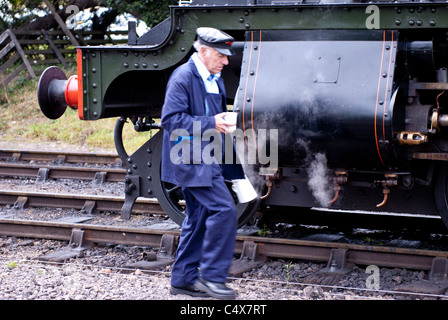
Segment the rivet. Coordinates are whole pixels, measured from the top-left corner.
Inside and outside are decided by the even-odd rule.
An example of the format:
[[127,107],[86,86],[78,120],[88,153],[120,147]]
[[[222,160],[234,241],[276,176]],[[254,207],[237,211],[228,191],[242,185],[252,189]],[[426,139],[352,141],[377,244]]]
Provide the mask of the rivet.
[[431,20],[430,23],[431,26],[435,26],[436,25],[436,21],[435,20]]
[[125,62],[123,65],[125,68],[128,68],[129,64]]
[[147,179],[148,181],[152,181],[152,176],[148,176]]
[[128,158],[127,161],[128,163],[132,163],[133,162],[132,158]]
[[148,148],[147,151],[148,154],[151,154],[152,153],[152,149],[150,148]]
[[242,17],[240,17],[238,21],[241,23],[245,22],[244,21],[244,18]]
[[409,20],[409,22],[408,22],[410,26],[413,26],[415,24],[414,20]]
[[134,66],[135,68],[139,68],[139,64],[137,63],[135,63]]
[[150,189],[148,189],[148,194],[151,195],[152,195],[153,191]]
[[401,20],[400,19],[396,19],[395,22],[396,25],[400,25],[401,24]]
[[158,68],[158,64],[156,63],[154,63],[153,66],[154,68]]
[[152,163],[151,162],[147,162],[147,166],[150,167],[152,166]]
[[98,116],[98,113],[97,112],[93,112],[93,116],[96,117]]
[[93,88],[97,88],[97,83],[93,83],[92,86]]
[[388,77],[387,76],[387,73],[383,73],[382,76],[384,78]]
[[423,24],[421,20],[417,20],[416,24],[418,25],[416,26],[421,26]]
[[249,29],[250,28],[250,24],[246,23],[245,26],[246,29]]
[[92,72],[95,73],[96,73],[97,69],[96,68],[92,68]]
[[147,68],[147,63],[142,63],[142,67],[145,68]]
[[91,101],[95,104],[99,103],[97,102],[99,101],[95,98]]

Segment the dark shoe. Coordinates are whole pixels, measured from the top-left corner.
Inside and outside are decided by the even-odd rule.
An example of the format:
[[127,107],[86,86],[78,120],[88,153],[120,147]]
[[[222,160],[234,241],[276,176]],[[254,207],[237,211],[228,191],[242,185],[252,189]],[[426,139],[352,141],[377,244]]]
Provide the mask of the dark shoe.
[[193,286],[186,286],[182,287],[176,286],[171,286],[170,293],[174,295],[181,294],[183,294],[192,296],[197,297],[205,297],[210,296],[205,292],[197,289]]
[[235,299],[236,296],[234,291],[226,286],[224,283],[215,282],[207,281],[202,279],[198,279],[194,285],[194,287],[198,290],[203,291],[207,293],[212,297],[219,299],[231,300]]

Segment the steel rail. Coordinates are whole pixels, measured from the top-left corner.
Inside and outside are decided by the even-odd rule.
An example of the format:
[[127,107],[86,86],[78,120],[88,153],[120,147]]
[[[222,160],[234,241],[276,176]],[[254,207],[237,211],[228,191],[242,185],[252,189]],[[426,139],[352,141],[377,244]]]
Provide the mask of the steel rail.
[[0,149],[0,160],[9,161],[41,161],[46,162],[69,163],[86,163],[109,164],[114,164],[122,167],[123,163],[117,154],[107,153],[72,152],[58,151],[23,150],[7,149]]
[[90,224],[54,222],[48,221],[27,220],[19,219],[0,219],[0,235],[34,238],[69,241],[71,238],[72,230],[75,229],[84,231],[85,240],[97,243],[110,243],[126,245],[155,246],[159,246],[161,237],[165,234],[179,235],[177,231],[168,231],[152,230],[141,228],[136,228],[96,225]]
[[117,168],[92,168],[80,167],[58,166],[47,166],[30,164],[0,163],[0,176],[7,177],[11,177],[18,176],[16,177],[38,178],[41,169],[47,169],[47,178],[52,179],[65,179],[88,180],[94,180],[97,176],[98,173],[104,173],[105,177],[105,181],[112,182],[123,182],[126,174],[125,169]]
[[[101,211],[121,212],[125,199],[124,197],[108,196],[89,195],[65,193],[48,193],[25,191],[0,190],[0,204],[5,205],[12,205],[18,208],[22,208],[26,206],[37,207],[45,207],[68,208],[90,211],[96,210]],[[149,213],[165,215],[157,200],[152,198],[138,198],[133,207],[132,213],[136,213],[145,214]]]
[[[434,258],[448,258],[448,252],[441,251],[375,246],[368,246],[342,243],[296,240],[247,236],[237,236],[234,254],[241,254],[245,242],[257,243],[258,253],[267,257],[278,258],[311,260],[318,261],[329,261],[333,249],[339,249],[346,250],[348,262],[359,265],[375,265],[385,267],[407,268],[421,270],[430,270]],[[171,230],[154,230],[147,228],[137,228],[97,225],[77,223],[66,223],[30,220],[8,219],[0,219],[0,235],[70,241],[72,230],[82,230],[86,241],[97,243],[110,243],[126,245],[133,245],[154,247],[158,246],[163,235],[168,234],[179,237],[180,232]]]
[[363,245],[332,242],[268,238],[240,236],[239,240],[259,242],[259,253],[269,257],[278,258],[299,259],[321,261],[330,261],[333,249],[345,250],[347,262],[359,265],[375,265],[385,267],[407,268],[421,270],[431,270],[433,258],[448,258],[448,251],[443,251],[381,246]]

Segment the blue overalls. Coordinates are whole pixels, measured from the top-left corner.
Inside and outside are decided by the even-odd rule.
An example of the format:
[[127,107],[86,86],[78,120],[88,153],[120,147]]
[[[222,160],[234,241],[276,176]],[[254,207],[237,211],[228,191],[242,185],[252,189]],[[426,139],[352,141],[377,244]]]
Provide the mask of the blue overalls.
[[[225,283],[232,260],[237,227],[237,213],[233,199],[224,181],[222,165],[212,163],[212,187],[183,187],[182,189],[186,203],[186,209],[187,215],[183,223],[180,240],[176,255],[176,260],[172,268],[171,279],[171,286],[192,286],[199,276],[208,281]],[[207,93],[206,102],[209,114],[213,115],[223,112],[224,101],[222,93],[218,94]]]

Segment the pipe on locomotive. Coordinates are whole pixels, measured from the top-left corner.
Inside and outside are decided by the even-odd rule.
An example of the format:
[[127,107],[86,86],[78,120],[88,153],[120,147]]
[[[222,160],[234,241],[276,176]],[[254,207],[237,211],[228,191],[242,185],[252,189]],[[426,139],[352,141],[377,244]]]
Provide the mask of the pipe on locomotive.
[[333,199],[328,202],[329,206],[336,202],[339,196],[342,185],[347,183],[348,181],[348,172],[344,170],[335,170],[335,176],[333,180],[334,186],[335,195],[334,195]]

